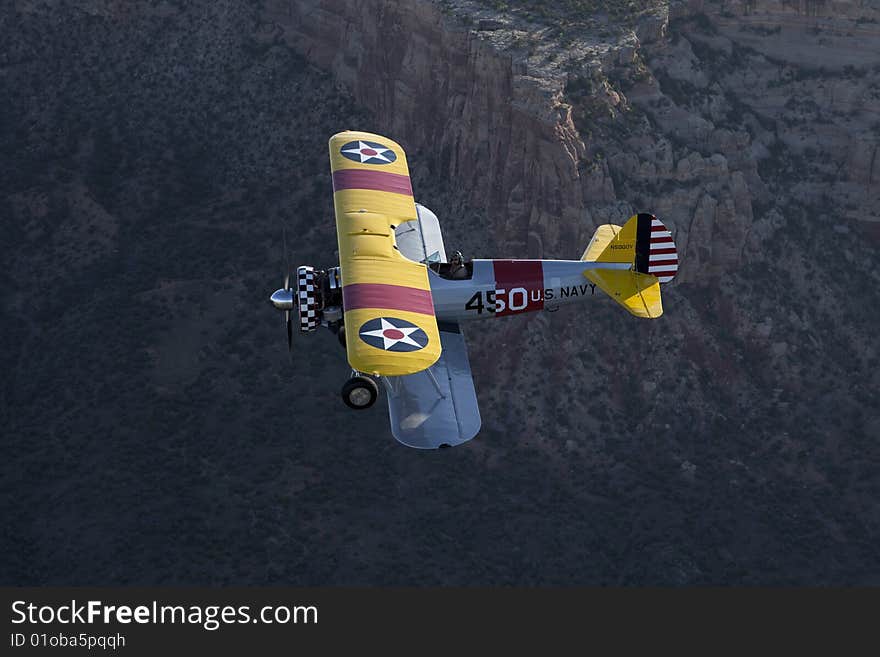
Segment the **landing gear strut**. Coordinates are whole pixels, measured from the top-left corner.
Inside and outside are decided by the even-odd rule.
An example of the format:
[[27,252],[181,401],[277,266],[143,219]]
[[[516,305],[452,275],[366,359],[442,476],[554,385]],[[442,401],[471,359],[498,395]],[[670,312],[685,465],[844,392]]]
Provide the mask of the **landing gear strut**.
[[360,375],[356,375],[349,379],[343,386],[341,392],[343,401],[346,405],[355,410],[363,410],[372,406],[375,402],[378,396],[378,386],[372,378]]

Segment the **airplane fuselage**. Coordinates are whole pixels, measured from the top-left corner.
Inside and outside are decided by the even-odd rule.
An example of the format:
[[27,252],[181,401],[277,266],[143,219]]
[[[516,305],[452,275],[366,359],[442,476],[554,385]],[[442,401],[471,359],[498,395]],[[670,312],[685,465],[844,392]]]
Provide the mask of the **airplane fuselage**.
[[[564,305],[596,297],[596,287],[634,316],[655,319],[663,314],[659,284],[670,282],[678,269],[678,257],[671,231],[657,218],[646,212],[631,216],[624,225],[602,224],[596,229],[581,260],[475,260],[462,264],[462,254],[455,250],[448,258],[436,214],[414,201],[406,158],[400,145],[380,134],[345,130],[330,137],[329,148],[339,265],[324,270],[308,265],[285,269],[283,286],[270,295],[271,305],[284,315],[289,350],[292,346],[294,330],[308,335],[323,326],[333,333],[345,350],[352,374],[341,388],[342,401],[355,411],[370,408],[378,398],[380,384],[386,389],[392,434],[404,445],[423,449],[453,446],[474,438],[482,424],[461,323],[478,319],[504,317],[544,310],[551,312]],[[282,246],[287,257],[286,233],[282,231]]]
[[508,316],[541,310],[554,311],[561,306],[596,296],[596,286],[583,275],[585,270],[599,267],[609,269],[628,269],[630,265],[621,263],[593,263],[563,260],[488,260],[474,259],[472,278],[458,280],[445,278],[429,268],[429,278],[437,322],[451,322]]

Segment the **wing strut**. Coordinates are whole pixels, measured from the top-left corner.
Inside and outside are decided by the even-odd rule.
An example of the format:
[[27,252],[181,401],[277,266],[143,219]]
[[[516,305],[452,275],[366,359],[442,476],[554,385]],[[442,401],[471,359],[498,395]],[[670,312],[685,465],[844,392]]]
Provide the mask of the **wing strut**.
[[446,396],[441,388],[439,383],[436,378],[431,368],[428,368],[425,370],[428,375],[436,390],[441,399],[446,399]]

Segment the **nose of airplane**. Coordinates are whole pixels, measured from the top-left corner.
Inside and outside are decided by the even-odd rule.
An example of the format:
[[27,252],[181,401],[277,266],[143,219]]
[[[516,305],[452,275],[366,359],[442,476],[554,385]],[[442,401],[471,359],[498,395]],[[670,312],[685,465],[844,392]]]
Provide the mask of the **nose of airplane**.
[[292,290],[278,289],[270,297],[270,301],[274,307],[280,310],[293,310],[293,294]]

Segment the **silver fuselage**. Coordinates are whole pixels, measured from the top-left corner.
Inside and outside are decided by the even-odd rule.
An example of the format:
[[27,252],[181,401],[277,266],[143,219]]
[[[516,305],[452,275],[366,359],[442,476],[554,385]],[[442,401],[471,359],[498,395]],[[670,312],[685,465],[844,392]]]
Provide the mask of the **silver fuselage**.
[[596,295],[596,286],[584,276],[584,271],[591,269],[630,269],[629,263],[605,263],[559,260],[484,260],[474,259],[472,279],[454,280],[443,278],[432,270],[428,270],[436,318],[440,322],[458,322],[475,319],[500,317],[542,310],[553,311],[560,306],[592,298]]

